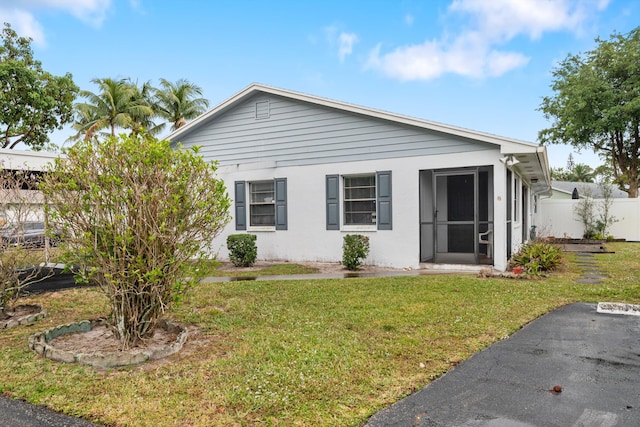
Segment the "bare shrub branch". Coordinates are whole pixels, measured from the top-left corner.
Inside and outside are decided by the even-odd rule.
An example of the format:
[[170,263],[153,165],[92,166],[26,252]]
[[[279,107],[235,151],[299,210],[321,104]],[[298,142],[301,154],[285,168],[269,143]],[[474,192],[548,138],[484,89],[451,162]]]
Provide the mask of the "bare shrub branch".
[[0,319],[7,318],[10,311],[24,288],[47,277],[52,273],[46,273],[41,263],[44,259],[43,253],[33,249],[44,244],[43,236],[39,236],[34,241],[27,231],[27,224],[34,222],[43,222],[43,195],[37,188],[37,176],[30,171],[22,169],[16,170],[5,168],[0,163]]
[[67,157],[56,162],[54,171],[44,182],[43,189],[50,201],[50,222],[60,229],[64,240],[68,242],[72,259],[94,281],[99,285],[111,302],[111,323],[124,348],[151,334],[158,319],[185,290],[199,279],[193,259],[202,257],[207,245],[218,235],[229,220],[229,201],[223,181],[216,178],[216,165],[206,163],[195,150],[173,149],[168,141],[162,141],[146,135],[120,136],[100,141],[82,141],[67,151]]

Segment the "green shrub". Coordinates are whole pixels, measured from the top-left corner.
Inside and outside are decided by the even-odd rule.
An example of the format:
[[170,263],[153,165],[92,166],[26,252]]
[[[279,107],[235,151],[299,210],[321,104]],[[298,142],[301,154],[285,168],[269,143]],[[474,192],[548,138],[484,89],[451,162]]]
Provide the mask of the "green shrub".
[[342,264],[349,270],[356,270],[363,262],[363,261],[367,256],[369,252],[369,238],[365,236],[356,234],[357,235],[345,235],[343,241],[343,251]]
[[152,335],[156,324],[174,302],[178,302],[189,288],[198,283],[200,276],[192,260],[207,257],[206,248],[230,220],[229,208],[231,204],[223,180],[217,177],[217,166],[204,160],[196,149],[185,149],[168,141],[142,134],[122,135],[102,140],[95,138],[79,141],[66,150],[66,156],[57,158],[54,166],[44,178],[40,187],[49,203],[46,207],[51,228],[58,230],[68,245],[68,259],[104,292],[111,304],[110,323],[123,348],[127,348]]
[[523,267],[525,273],[530,274],[537,275],[543,272],[550,271],[556,268],[562,261],[562,251],[557,247],[551,244],[542,242],[530,242],[522,246],[518,252],[512,255],[510,262],[511,266],[519,266]]
[[255,263],[257,256],[256,235],[250,234],[236,234],[227,236],[227,247],[229,251],[229,258],[236,267],[247,267],[251,266]]

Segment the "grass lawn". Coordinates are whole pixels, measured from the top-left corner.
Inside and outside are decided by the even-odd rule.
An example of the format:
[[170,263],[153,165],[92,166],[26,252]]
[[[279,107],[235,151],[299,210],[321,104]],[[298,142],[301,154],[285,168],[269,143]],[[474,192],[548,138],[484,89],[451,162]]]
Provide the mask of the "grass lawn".
[[287,263],[271,265],[261,268],[255,268],[245,269],[239,268],[232,271],[221,269],[221,263],[214,260],[200,263],[199,268],[204,272],[206,277],[246,277],[263,276],[286,275],[293,275],[318,273],[318,269],[294,263]]
[[20,302],[43,304],[51,315],[35,325],[0,331],[0,393],[103,424],[121,426],[360,426],[375,412],[422,387],[474,353],[507,336],[544,313],[570,302],[622,301],[640,304],[640,243],[614,243],[607,246],[617,253],[594,255],[596,262],[611,277],[599,285],[580,285],[574,281],[580,274],[573,254],[567,254],[564,268],[548,277],[536,280],[488,279],[465,275],[434,275],[418,277],[361,278],[336,280],[222,282],[198,286],[170,317],[196,328],[181,352],[163,361],[123,369],[97,370],[91,367],[52,362],[27,349],[27,336],[56,325],[108,314],[106,299],[95,289],[78,289],[23,298]]

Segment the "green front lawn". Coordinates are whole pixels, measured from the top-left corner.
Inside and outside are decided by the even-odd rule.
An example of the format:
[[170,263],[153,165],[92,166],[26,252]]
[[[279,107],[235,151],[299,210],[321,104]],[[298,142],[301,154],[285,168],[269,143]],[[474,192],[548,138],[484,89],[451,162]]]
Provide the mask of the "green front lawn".
[[243,268],[233,268],[230,264],[224,265],[214,259],[209,261],[200,261],[199,268],[206,277],[247,277],[264,276],[287,275],[309,274],[318,273],[318,269],[294,263],[288,263],[276,264],[263,267]]
[[477,278],[469,275],[438,275],[365,279],[229,282],[199,285],[170,317],[196,328],[181,352],[163,361],[124,369],[98,370],[90,367],[53,362],[29,351],[26,344],[29,335],[56,325],[107,314],[107,301],[94,289],[77,289],[21,299],[22,303],[42,303],[51,315],[35,325],[0,331],[0,394],[40,404],[99,423],[121,426],[245,426],[249,425],[316,426],[359,426],[374,413],[423,386],[494,341],[504,339],[535,318],[562,305],[577,301],[620,301],[640,303],[640,244],[618,243],[607,245],[617,253],[594,255],[597,262],[611,277],[600,285],[580,285],[573,281],[580,275],[572,254],[568,254],[565,267],[545,279],[527,280]]

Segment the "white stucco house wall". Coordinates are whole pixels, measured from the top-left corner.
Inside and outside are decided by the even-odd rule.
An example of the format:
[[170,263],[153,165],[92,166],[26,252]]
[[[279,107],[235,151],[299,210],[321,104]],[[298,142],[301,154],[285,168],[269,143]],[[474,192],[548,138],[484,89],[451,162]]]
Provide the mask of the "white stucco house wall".
[[258,258],[268,260],[339,262],[342,257],[343,236],[355,233],[366,235],[370,240],[370,252],[365,264],[411,269],[489,265],[504,271],[511,253],[528,237],[538,196],[551,194],[547,149],[534,144],[259,84],[253,84],[168,136],[172,143],[186,147],[199,146],[204,159],[219,162],[219,175],[225,182],[233,201],[232,220],[211,246],[220,259],[227,259],[226,239],[229,234],[250,233],[257,235]]

